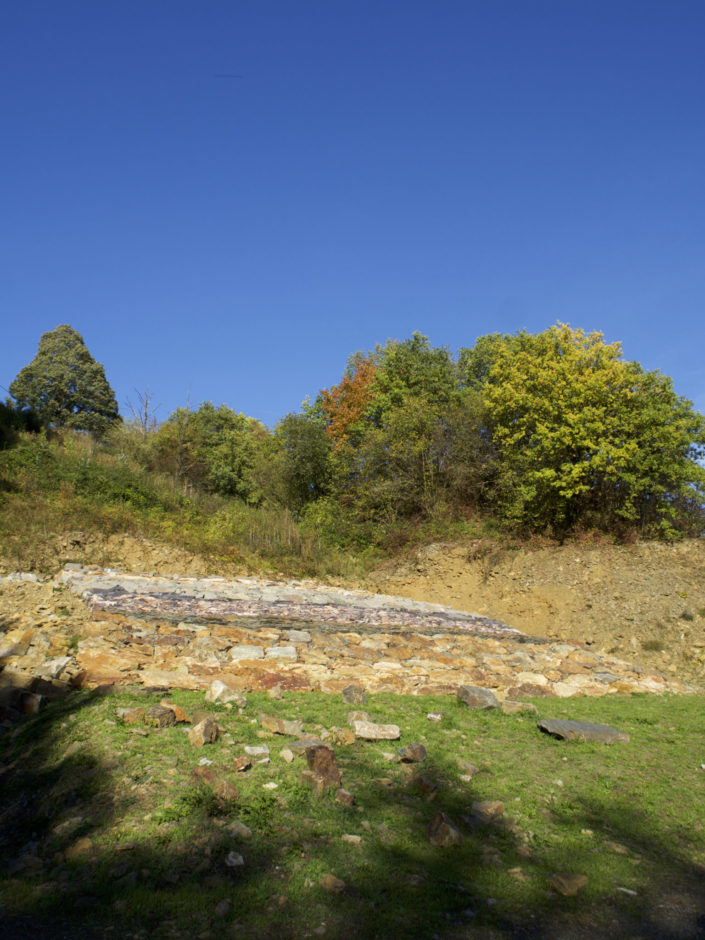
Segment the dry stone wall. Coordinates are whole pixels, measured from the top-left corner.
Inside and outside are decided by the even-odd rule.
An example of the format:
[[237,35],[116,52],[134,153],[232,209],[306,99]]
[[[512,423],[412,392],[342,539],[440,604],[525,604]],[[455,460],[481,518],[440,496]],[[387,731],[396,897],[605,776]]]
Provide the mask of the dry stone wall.
[[373,691],[419,694],[454,693],[459,685],[468,683],[490,689],[502,700],[547,695],[563,697],[638,692],[687,692],[685,684],[575,644],[533,638],[497,621],[440,605],[299,581],[280,582],[246,578],[233,580],[135,576],[107,570],[68,566],[59,578],[83,599],[93,613],[74,654],[85,683],[138,682],[149,686],[206,688],[217,678],[237,690],[273,687],[338,692],[354,681]]

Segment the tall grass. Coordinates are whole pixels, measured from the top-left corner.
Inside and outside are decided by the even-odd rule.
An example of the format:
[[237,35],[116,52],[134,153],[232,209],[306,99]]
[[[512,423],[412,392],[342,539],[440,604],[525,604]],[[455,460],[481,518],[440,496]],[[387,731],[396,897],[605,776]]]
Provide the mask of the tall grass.
[[[15,449],[0,452],[0,554],[7,564],[22,570],[53,571],[63,563],[62,550],[66,533],[104,536],[115,533],[155,539],[217,560],[222,566],[280,571],[292,575],[331,577],[359,575],[366,566],[366,555],[335,546],[315,525],[299,523],[287,508],[269,505],[259,507],[194,490],[187,493],[171,476],[150,471],[128,449],[97,443],[83,434],[66,434],[59,442],[25,437]],[[96,563],[107,563],[104,558],[95,558]]]

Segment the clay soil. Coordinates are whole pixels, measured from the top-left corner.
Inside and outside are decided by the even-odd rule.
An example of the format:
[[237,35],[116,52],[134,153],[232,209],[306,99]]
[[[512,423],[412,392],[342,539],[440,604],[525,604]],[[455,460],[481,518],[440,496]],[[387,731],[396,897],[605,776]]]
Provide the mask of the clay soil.
[[437,602],[491,616],[532,635],[576,641],[631,662],[669,674],[701,688],[705,685],[705,540],[692,540],[672,545],[652,542],[626,546],[573,544],[508,549],[486,542],[429,545],[402,563],[384,565],[368,578],[365,587],[381,592]]

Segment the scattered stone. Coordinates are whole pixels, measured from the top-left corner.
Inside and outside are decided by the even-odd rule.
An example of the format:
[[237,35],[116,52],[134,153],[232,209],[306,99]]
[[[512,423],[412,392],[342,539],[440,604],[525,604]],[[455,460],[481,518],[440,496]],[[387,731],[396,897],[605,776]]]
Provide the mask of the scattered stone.
[[263,788],[265,789],[272,790],[278,788],[279,784],[277,782],[271,781],[264,784],[263,783]]
[[407,745],[400,749],[398,753],[399,760],[404,763],[411,763],[422,762],[426,759],[427,755],[426,749],[423,744],[414,742]]
[[342,701],[346,704],[363,705],[367,703],[367,695],[363,688],[357,685],[349,685],[341,692]]
[[468,761],[459,757],[457,761],[458,766],[463,772],[464,775],[471,778],[475,775],[480,772],[480,768]]
[[214,916],[220,918],[225,918],[230,911],[232,904],[231,900],[227,898],[224,898],[215,906],[214,911]]
[[539,729],[553,736],[563,740],[587,742],[592,741],[609,744],[615,742],[630,742],[629,734],[620,731],[609,726],[596,723],[557,719],[545,719],[538,722]]
[[364,711],[354,710],[356,711],[349,712],[346,719],[348,724],[352,725],[354,721],[369,721],[370,719],[369,714]]
[[505,810],[505,805],[500,801],[474,801],[471,806],[471,811],[467,819],[471,825],[490,825],[497,821],[503,814]]
[[37,714],[44,702],[44,696],[32,692],[22,691],[19,697],[19,710],[21,714],[30,715]]
[[628,855],[629,851],[627,847],[620,843],[615,842],[607,839],[604,843],[605,847],[611,850],[616,854],[624,855]]
[[295,735],[300,734],[303,730],[303,721],[299,719],[295,720],[290,720],[282,719],[267,715],[261,713],[259,720],[262,728],[275,734],[290,735]]
[[507,701],[505,700],[500,707],[504,715],[512,715],[524,712],[535,714],[538,714],[538,709],[533,703],[525,702]]
[[457,700],[472,708],[485,709],[499,708],[500,704],[497,698],[491,691],[479,687],[463,685],[459,687],[456,694]]
[[164,707],[169,708],[174,714],[176,723],[191,723],[191,720],[183,708],[167,700],[162,700],[160,704]]
[[426,717],[430,721],[434,723],[440,723],[443,718],[443,713],[435,713],[431,712],[433,713],[428,713]]
[[288,749],[298,756],[303,756],[308,747],[320,745],[323,743],[319,737],[306,735],[298,740],[289,742]]
[[348,807],[354,805],[354,795],[349,791],[343,788],[339,788],[335,794],[335,800],[341,804]]
[[247,703],[246,697],[239,692],[232,689],[220,680],[214,680],[205,696],[205,701],[224,704],[232,702],[240,707],[245,707]]
[[192,776],[210,788],[218,799],[223,802],[231,802],[239,799],[239,793],[236,787],[227,780],[219,776],[213,768],[209,766],[200,766],[193,770]]
[[242,855],[232,850],[227,856],[225,860],[226,866],[230,868],[236,869],[244,866],[245,861]]
[[432,818],[428,826],[427,831],[428,839],[433,846],[444,848],[453,845],[461,844],[464,840],[463,835],[449,816],[443,812],[438,811]]
[[216,720],[209,716],[201,721],[188,732],[188,736],[189,742],[194,746],[199,747],[215,742],[218,736],[219,730]]
[[234,836],[234,837],[246,840],[252,838],[252,833],[251,829],[241,822],[237,820],[234,820],[224,828]]
[[366,740],[396,740],[400,738],[400,730],[398,726],[393,724],[385,725],[376,724],[370,721],[358,720],[352,721],[352,727],[356,737]]
[[424,798],[427,802],[431,802],[436,798],[439,789],[437,784],[432,780],[424,776],[417,776],[413,778],[412,783],[413,784],[420,789]]
[[301,774],[300,781],[302,785],[310,789],[315,797],[322,797],[328,792],[329,786],[323,778],[309,770],[304,770]]
[[138,707],[134,708],[117,708],[117,715],[125,724],[132,725],[142,724],[144,720],[145,708],[143,707]]
[[268,747],[264,745],[248,745],[244,747],[245,753],[251,757],[259,758],[264,757],[269,757],[270,751]]
[[295,756],[293,752],[290,748],[283,748],[280,752],[280,756],[285,762],[289,764],[293,762]]
[[319,880],[319,885],[325,890],[330,893],[340,893],[344,890],[346,886],[344,881],[329,873],[326,873],[321,876]]
[[144,724],[156,727],[169,727],[175,725],[176,721],[175,713],[169,708],[159,705],[154,705],[144,710]]
[[269,698],[273,700],[283,700],[283,691],[281,685],[277,684],[268,689],[267,693]]
[[323,779],[326,785],[339,787],[341,780],[341,775],[336,760],[334,751],[330,748],[323,744],[308,747],[305,752],[308,768],[312,772]]
[[549,882],[554,889],[563,896],[570,897],[575,896],[588,884],[588,878],[582,874],[562,873],[556,873],[550,877]]
[[336,745],[345,746],[353,744],[356,740],[355,735],[351,729],[347,728],[334,727],[330,729],[330,735],[331,739]]
[[344,843],[359,846],[362,844],[362,837],[358,835],[352,834],[342,834],[341,839]]
[[252,762],[251,757],[245,754],[235,757],[233,761],[234,768],[236,772],[244,772],[252,767]]

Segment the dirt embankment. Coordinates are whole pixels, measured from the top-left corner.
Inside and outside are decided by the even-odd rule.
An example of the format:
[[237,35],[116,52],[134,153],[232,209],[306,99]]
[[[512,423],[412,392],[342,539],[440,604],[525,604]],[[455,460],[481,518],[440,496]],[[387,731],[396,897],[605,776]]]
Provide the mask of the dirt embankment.
[[364,586],[381,592],[437,602],[491,616],[532,635],[575,640],[701,686],[705,685],[705,540],[691,540],[677,544],[645,543],[629,546],[586,546],[573,544],[532,549],[509,550],[481,541],[465,544],[427,546],[403,564],[388,564],[372,574]]
[[[444,604],[498,619],[531,635],[573,640],[705,688],[705,540],[692,540],[677,544],[645,543],[629,546],[571,544],[538,548],[507,549],[485,541],[427,546],[402,562],[386,563],[361,582],[342,585]],[[108,566],[125,571],[196,576],[252,574],[256,572],[233,569],[223,570],[218,563],[174,548],[118,534],[103,539],[77,534],[65,536],[56,553],[62,564],[67,560]],[[6,584],[2,605],[15,608],[14,613],[35,613],[34,609],[21,612],[23,590],[13,591]],[[13,570],[7,559],[1,570]]]

